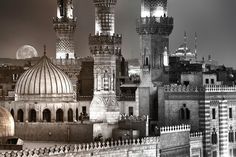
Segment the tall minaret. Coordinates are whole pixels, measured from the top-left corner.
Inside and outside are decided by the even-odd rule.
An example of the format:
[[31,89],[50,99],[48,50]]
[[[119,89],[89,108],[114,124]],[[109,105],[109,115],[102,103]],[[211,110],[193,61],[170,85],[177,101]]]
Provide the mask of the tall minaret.
[[57,36],[56,41],[56,59],[74,59],[75,53],[74,46],[74,42],[73,38],[76,26],[76,20],[73,16],[73,0],[57,0],[57,17],[53,19],[54,30],[55,30]]
[[169,79],[164,79],[163,71],[165,70],[164,65],[167,62],[162,60],[164,59],[163,55],[166,55],[169,50],[169,35],[171,34],[173,27],[173,17],[168,17],[167,6],[167,0],[141,0],[141,16],[137,22],[137,29],[136,27],[137,32],[140,36],[140,41],[141,63],[141,83],[139,87],[140,95],[141,99],[139,101],[139,107],[140,115],[149,115],[153,119],[157,119],[156,115],[157,111],[157,101],[156,97],[157,93],[157,89],[164,81]]
[[90,106],[90,120],[95,122],[100,121],[111,123],[116,123],[118,120],[120,112],[119,113],[119,108],[116,97],[116,77],[117,73],[116,68],[116,61],[121,55],[121,43],[122,39],[121,35],[114,34],[115,18],[115,13],[114,15],[116,0],[93,0],[95,7],[95,35],[90,35],[89,40],[90,50],[93,56],[94,60],[94,94],[93,99]]
[[165,46],[169,51],[169,35],[171,34],[173,27],[173,18],[167,16],[167,0],[142,0],[141,3],[141,16],[139,20],[138,19],[137,31],[140,36],[141,44],[141,66],[143,73],[143,75],[149,75],[152,77],[150,78],[153,83],[158,83],[162,81],[163,61],[163,57],[162,57],[164,50],[165,52]]

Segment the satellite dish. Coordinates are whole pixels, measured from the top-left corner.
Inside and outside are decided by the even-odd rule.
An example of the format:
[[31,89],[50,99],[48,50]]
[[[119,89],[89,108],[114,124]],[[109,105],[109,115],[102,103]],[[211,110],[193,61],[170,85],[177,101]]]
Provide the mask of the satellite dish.
[[29,45],[24,45],[22,46],[17,50],[16,55],[16,59],[25,59],[29,58],[38,57],[38,54],[35,48]]

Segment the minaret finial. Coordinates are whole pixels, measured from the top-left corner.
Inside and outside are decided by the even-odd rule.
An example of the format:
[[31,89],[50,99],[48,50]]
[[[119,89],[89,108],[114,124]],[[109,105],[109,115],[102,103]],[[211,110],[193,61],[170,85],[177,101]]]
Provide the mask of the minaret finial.
[[184,33],[184,50],[186,56],[187,46],[187,34],[185,30]]
[[46,56],[46,45],[44,45],[44,56]]
[[195,31],[195,55],[197,55],[197,33]]

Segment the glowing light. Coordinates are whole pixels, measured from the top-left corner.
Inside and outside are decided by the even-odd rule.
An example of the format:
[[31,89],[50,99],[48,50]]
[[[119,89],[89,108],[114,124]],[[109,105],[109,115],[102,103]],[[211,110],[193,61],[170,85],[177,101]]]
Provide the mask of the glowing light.
[[152,16],[159,17],[163,16],[161,17],[165,16],[163,15],[166,14],[166,12],[163,7],[158,7],[152,12]]
[[150,17],[150,11],[142,11],[141,13],[141,17]]

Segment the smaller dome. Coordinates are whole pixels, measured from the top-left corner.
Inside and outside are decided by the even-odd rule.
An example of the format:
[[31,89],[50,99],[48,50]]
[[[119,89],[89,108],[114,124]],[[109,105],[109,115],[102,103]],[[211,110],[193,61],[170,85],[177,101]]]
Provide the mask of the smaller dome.
[[0,138],[3,137],[15,136],[14,135],[14,120],[12,116],[5,108],[1,107],[0,108]]

